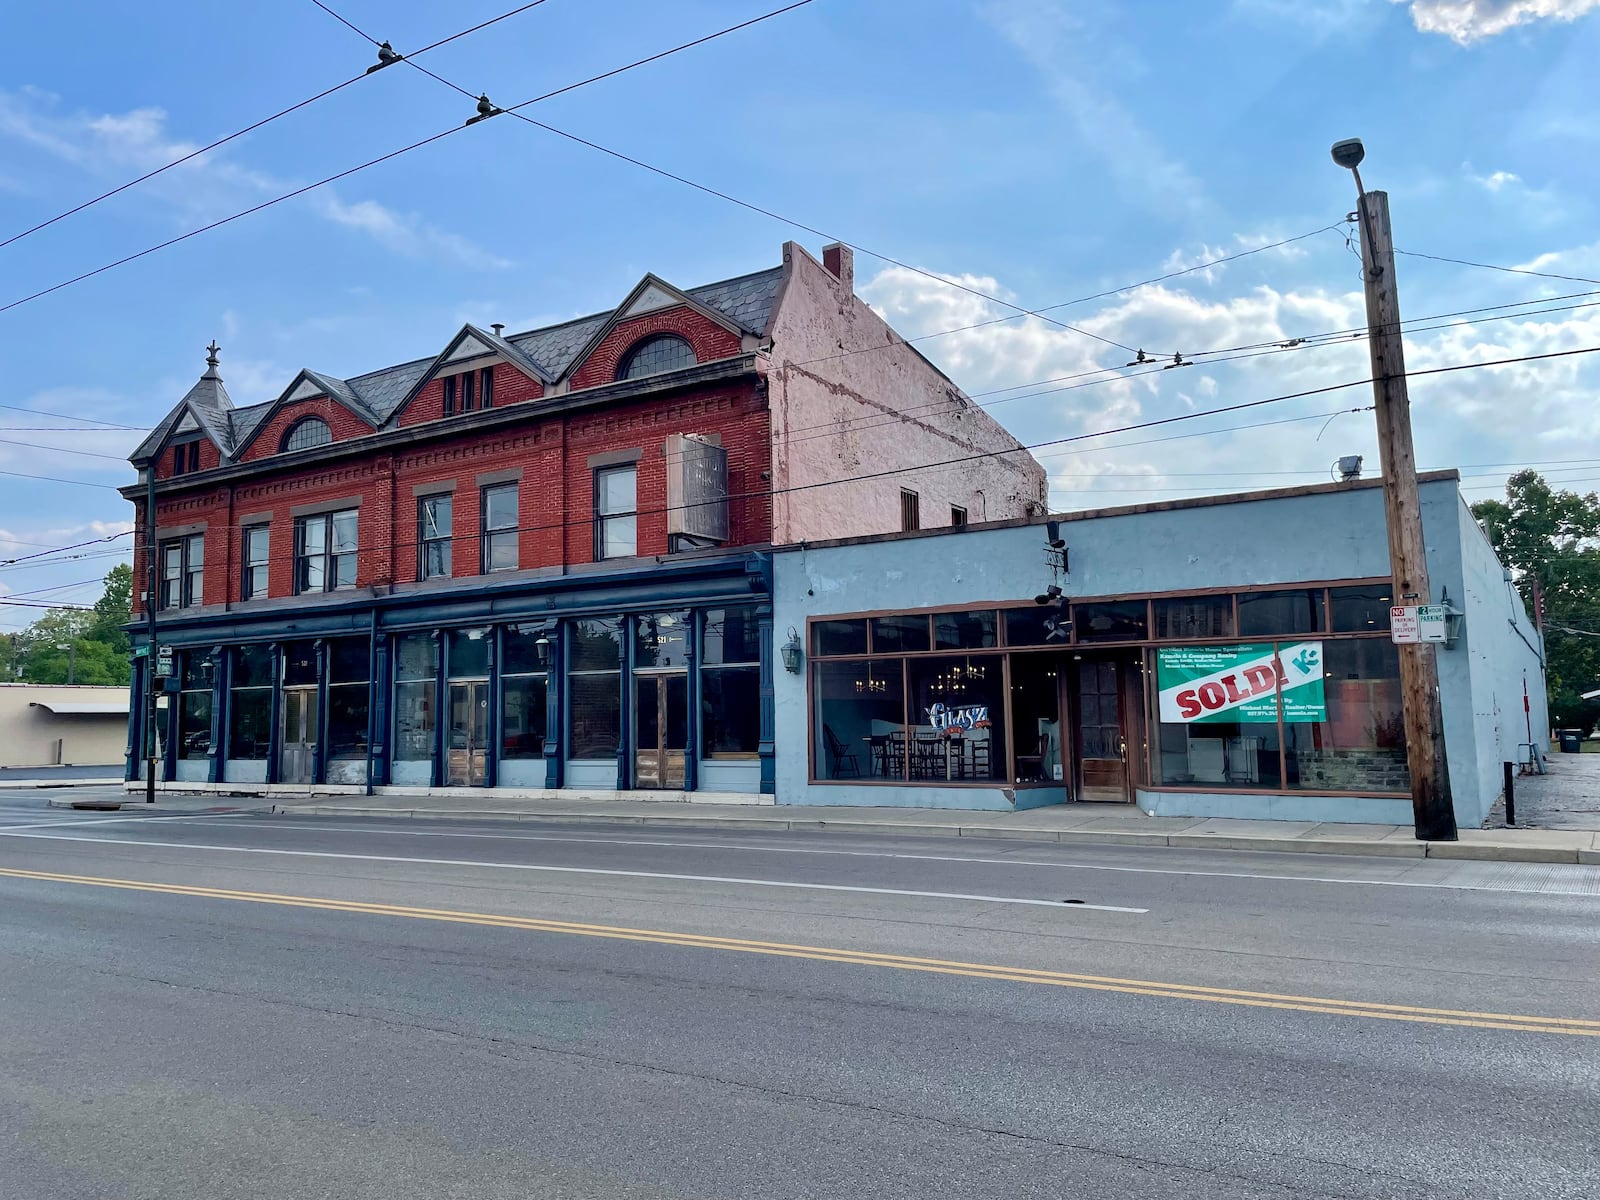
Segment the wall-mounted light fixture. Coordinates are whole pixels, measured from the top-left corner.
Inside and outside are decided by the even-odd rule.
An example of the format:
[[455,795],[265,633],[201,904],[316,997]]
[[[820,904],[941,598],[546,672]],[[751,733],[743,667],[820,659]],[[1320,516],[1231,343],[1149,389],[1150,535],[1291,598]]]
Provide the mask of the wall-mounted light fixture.
[[803,656],[803,648],[797,630],[791,626],[788,631],[788,639],[782,646],[780,650],[785,668],[790,674],[799,674],[802,668]]

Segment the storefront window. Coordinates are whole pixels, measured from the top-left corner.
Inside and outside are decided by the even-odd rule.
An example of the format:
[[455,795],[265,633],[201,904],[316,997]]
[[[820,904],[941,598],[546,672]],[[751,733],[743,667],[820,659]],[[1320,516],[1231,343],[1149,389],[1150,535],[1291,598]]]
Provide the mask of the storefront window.
[[1160,784],[1218,788],[1272,789],[1282,786],[1278,726],[1280,705],[1285,722],[1320,719],[1325,711],[1322,670],[1322,641],[1161,648],[1155,652],[1158,698],[1157,770]]
[[999,656],[944,656],[909,660],[910,726],[907,732],[908,772],[911,779],[936,781],[991,780],[1006,778],[1003,667]]
[[204,759],[211,754],[212,680],[215,664],[208,651],[185,651],[181,657],[180,688],[178,714],[178,757],[189,760]]
[[701,714],[703,755],[707,758],[754,756],[759,750],[760,724],[759,658],[760,648],[758,617],[754,606],[709,610],[704,617],[701,662]]
[[543,625],[508,626],[503,632],[503,657],[501,677],[501,760],[537,760],[544,758],[547,727],[548,675],[552,629]]
[[883,654],[924,651],[930,650],[929,621],[926,615],[897,615],[871,619],[871,645],[873,655]]
[[1039,783],[1061,783],[1064,779],[1059,694],[1059,655],[1035,653],[1010,656],[1013,750],[1018,784]]
[[1391,585],[1387,583],[1334,588],[1330,589],[1330,623],[1332,632],[1374,633],[1388,631],[1390,627],[1390,609],[1393,602]]
[[996,613],[993,609],[969,612],[938,613],[933,616],[936,649],[983,649],[995,647],[998,643]]
[[1075,640],[1081,642],[1137,641],[1146,639],[1148,635],[1147,601],[1118,601],[1072,605],[1072,618]]
[[1189,640],[1234,637],[1233,596],[1225,595],[1158,599],[1153,602],[1155,625],[1154,637],[1159,640]]
[[487,677],[489,670],[489,631],[481,628],[450,631],[448,648],[449,652],[448,663],[449,677],[453,679]]
[[819,656],[856,655],[867,653],[867,623],[865,619],[816,621],[812,626],[812,653]]
[[688,614],[684,612],[665,612],[641,615],[635,619],[635,667],[640,668],[684,668],[688,660]]
[[621,722],[621,621],[617,618],[592,618],[573,622],[570,627],[569,656],[570,726],[568,732],[573,759],[614,759],[620,746]]
[[1296,635],[1323,631],[1326,627],[1322,588],[1241,593],[1238,597],[1238,632],[1240,637]]
[[1068,640],[1067,636],[1055,635],[1057,624],[1067,625],[1066,610],[1048,606],[1034,606],[1004,610],[1005,631],[1007,644],[1013,646],[1033,646],[1051,644],[1063,644]]
[[370,707],[370,644],[366,638],[343,638],[330,642],[328,701],[328,751],[331,758],[337,760],[365,759],[368,752],[368,723]]
[[1336,639],[1321,643],[1325,655],[1322,683],[1325,704],[1322,711],[1296,713],[1285,707],[1285,732],[1289,786],[1306,790],[1408,793],[1410,786],[1405,744],[1397,648],[1386,639]]
[[269,646],[259,644],[239,647],[234,652],[229,708],[228,758],[235,761],[265,760],[269,757],[271,708],[273,688],[272,670],[274,655]]
[[817,779],[905,779],[907,768],[903,658],[880,661],[821,662],[814,665],[815,731],[814,769]]
[[435,753],[437,722],[437,679],[439,664],[439,640],[431,633],[412,633],[396,638],[395,660],[396,678],[394,690],[394,757],[396,762],[431,763]]

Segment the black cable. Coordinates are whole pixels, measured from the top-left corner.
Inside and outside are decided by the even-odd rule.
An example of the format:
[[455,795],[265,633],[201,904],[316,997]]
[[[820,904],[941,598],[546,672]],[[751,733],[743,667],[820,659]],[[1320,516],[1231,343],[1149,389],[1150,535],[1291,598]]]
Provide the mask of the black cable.
[[0,561],[0,566],[7,566],[31,559],[108,542],[131,535],[134,530],[128,530],[98,538],[91,539],[61,547],[50,547],[33,554],[23,555]]
[[[199,148],[27,229],[0,241],[0,249],[33,234],[180,165],[319,101],[361,80],[374,72],[364,71],[359,74]],[[414,51],[412,55],[420,55],[536,6],[546,0],[533,1]],[[320,7],[342,21],[332,10],[319,3]]]
[[1400,249],[1396,248],[1394,252],[1405,256],[1506,273],[1596,284],[1600,284],[1600,279],[1539,271],[1526,268],[1508,267]]
[[[462,131],[470,126],[456,125],[413,143],[255,205],[34,293],[0,306],[0,314],[230,223],[405,154]],[[709,41],[814,2],[814,0],[798,0],[792,4],[594,77],[562,88],[516,106],[520,108],[551,96],[558,95]]]

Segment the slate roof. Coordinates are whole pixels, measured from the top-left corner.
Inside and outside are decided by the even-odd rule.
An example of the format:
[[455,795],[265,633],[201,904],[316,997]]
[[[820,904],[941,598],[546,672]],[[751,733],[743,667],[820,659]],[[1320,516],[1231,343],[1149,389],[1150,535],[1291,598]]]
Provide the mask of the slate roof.
[[[275,401],[235,409],[213,367],[202,378],[129,457],[140,463],[157,451],[185,411],[190,411],[229,458],[256,430],[275,405]],[[345,379],[305,369],[305,375],[376,428],[386,423],[436,361],[437,355]],[[470,326],[474,334],[502,351],[510,361],[532,367],[547,380],[558,380],[615,310],[500,338]],[[687,290],[684,295],[725,317],[742,330],[760,337],[768,332],[785,269],[780,266]]]

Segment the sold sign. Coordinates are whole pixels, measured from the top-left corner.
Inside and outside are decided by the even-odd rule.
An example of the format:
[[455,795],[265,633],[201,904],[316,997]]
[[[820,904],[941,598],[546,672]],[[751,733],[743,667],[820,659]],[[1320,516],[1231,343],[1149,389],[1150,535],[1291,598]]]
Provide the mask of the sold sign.
[[1160,721],[1181,724],[1213,722],[1276,722],[1281,695],[1284,721],[1321,721],[1326,719],[1321,642],[1300,643],[1161,648],[1156,654]]

